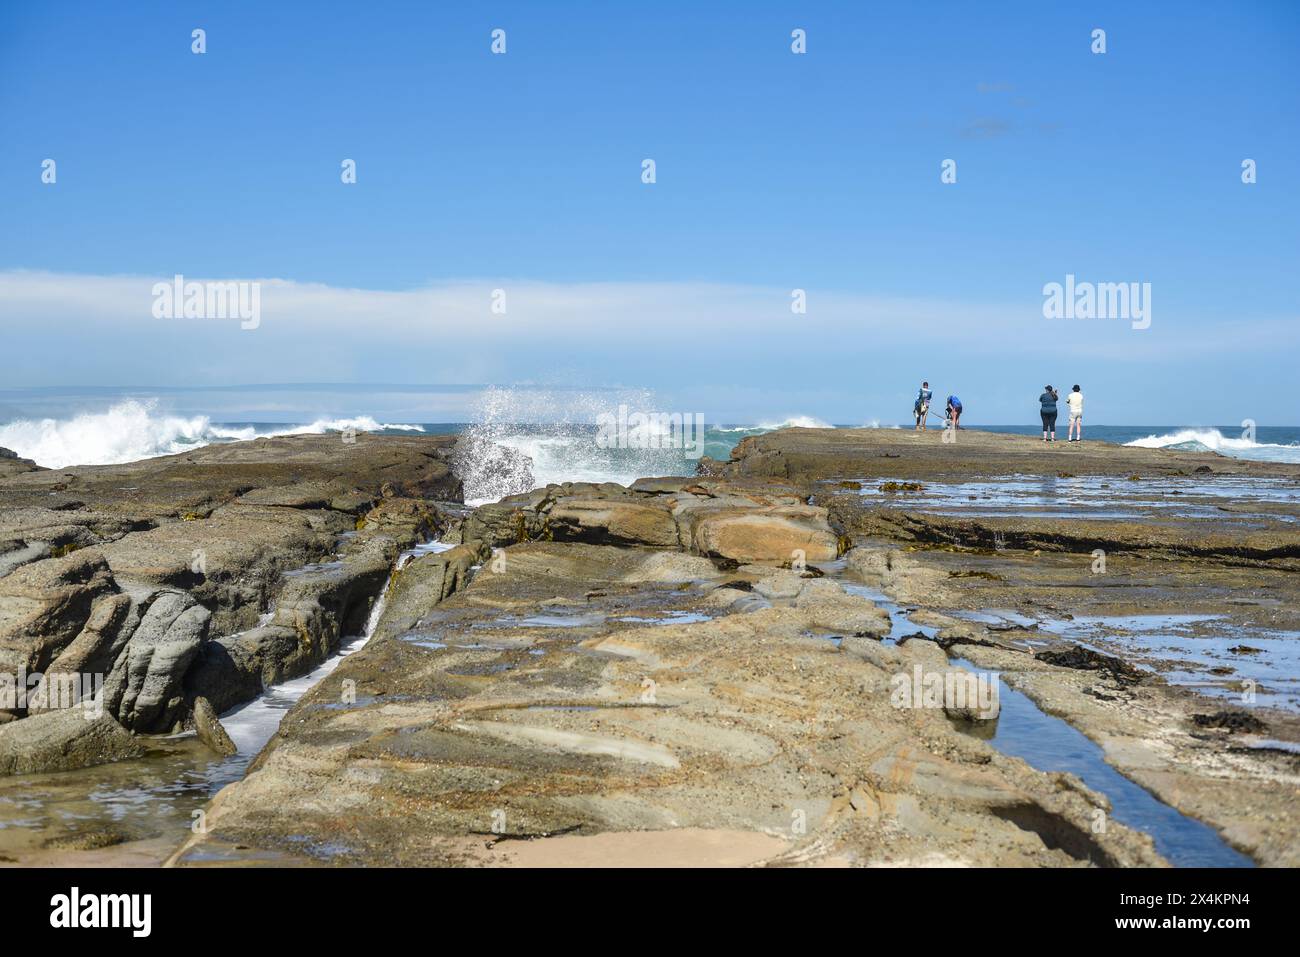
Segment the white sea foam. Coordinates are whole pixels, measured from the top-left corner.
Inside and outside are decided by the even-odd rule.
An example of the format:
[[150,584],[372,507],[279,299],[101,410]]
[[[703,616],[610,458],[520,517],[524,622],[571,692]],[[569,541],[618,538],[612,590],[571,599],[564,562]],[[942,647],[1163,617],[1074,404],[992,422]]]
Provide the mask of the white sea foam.
[[711,431],[722,433],[758,433],[798,427],[803,428],[835,428],[817,417],[799,415],[789,417],[781,421],[766,421],[758,424],[722,425],[711,427]]
[[831,424],[812,416],[795,415],[776,423],[764,422],[759,424],[758,429],[769,431],[788,428],[815,428],[819,429],[834,428]]
[[[645,413],[658,410],[652,393],[642,390],[574,391],[518,390],[496,387],[484,391],[475,422],[467,429],[458,453],[457,470],[464,482],[466,503],[476,505],[553,483],[572,482],[614,482],[626,485],[641,477],[692,474],[695,462],[688,462],[681,448],[602,448],[597,441],[597,416],[616,412],[621,404]],[[518,454],[503,457],[501,447]]]
[[351,430],[360,432],[395,431],[424,432],[423,426],[415,424],[391,423],[381,423],[368,416],[360,416],[350,418],[320,419],[305,425],[297,425],[256,433],[260,436],[275,436],[305,434],[321,434]]
[[22,419],[0,426],[0,445],[51,469],[78,465],[115,464],[186,451],[210,444],[272,436],[340,432],[350,429],[358,431],[400,430],[423,431],[420,425],[380,423],[367,416],[317,420],[307,424],[271,428],[260,431],[252,427],[225,427],[213,424],[207,416],[184,417],[159,413],[156,400],[128,400],[118,402],[105,411],[85,412],[66,419]]
[[[338,651],[307,674],[267,689],[257,698],[223,715],[220,720],[242,756],[250,756],[257,753],[276,731],[285,714],[301,697],[335,669],[345,657],[361,649],[370,639],[384,610],[388,588],[386,583],[372,607],[362,635],[342,637]],[[418,545],[400,555],[396,566],[400,569],[409,561],[422,555],[449,550],[453,545],[439,541]]]
[[[615,412],[621,404],[641,412],[660,411],[653,393],[643,390],[595,390],[589,391],[492,388],[483,392],[475,422],[466,430],[457,468],[465,481],[465,498],[471,505],[495,500],[512,493],[561,482],[614,482],[627,485],[639,477],[694,474],[696,462],[676,448],[602,448],[597,441],[597,416]],[[157,399],[123,399],[104,410],[86,411],[63,418],[23,419],[0,425],[0,445],[49,468],[126,462],[189,451],[209,444],[297,434],[323,434],[333,432],[424,431],[421,425],[380,422],[369,416],[322,418],[304,424],[249,426],[215,425],[207,415],[181,416],[161,412]],[[830,427],[811,416],[791,416],[782,420],[706,431],[704,453],[724,460],[739,437],[787,427]],[[518,455],[502,455],[502,446]]]
[[1219,430],[1211,428],[1187,428],[1163,435],[1152,435],[1127,442],[1126,446],[1149,448],[1166,448],[1187,451],[1211,451],[1232,457],[1264,461],[1300,463],[1300,445],[1287,445],[1257,442],[1244,437],[1234,438],[1223,435]]
[[[630,484],[640,477],[694,475],[697,463],[679,448],[604,448],[599,445],[595,426],[598,414],[614,412],[621,404],[642,413],[659,410],[654,394],[644,390],[556,391],[495,388],[484,391],[476,422],[470,426],[459,452],[458,471],[464,481],[466,502],[474,506],[552,483],[578,482]],[[739,437],[787,427],[831,428],[828,424],[810,416],[791,416],[782,421],[729,427],[711,427],[705,430],[704,454],[725,459]],[[513,457],[501,456],[502,447],[519,454]]]

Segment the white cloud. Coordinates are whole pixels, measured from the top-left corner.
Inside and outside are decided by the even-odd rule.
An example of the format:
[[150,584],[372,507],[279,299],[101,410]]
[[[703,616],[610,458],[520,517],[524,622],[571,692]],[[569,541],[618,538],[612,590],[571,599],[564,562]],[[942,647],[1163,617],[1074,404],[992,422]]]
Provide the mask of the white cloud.
[[[539,382],[589,385],[710,383],[719,387],[753,387],[795,393],[842,387],[846,376],[897,375],[903,366],[925,364],[940,356],[981,356],[981,364],[1031,364],[1043,356],[1169,364],[1193,357],[1285,347],[1297,339],[1297,323],[1286,318],[1191,322],[1162,313],[1158,296],[1152,329],[1137,332],[1121,321],[1050,321],[1042,318],[1040,289],[1025,289],[1014,302],[994,303],[882,297],[807,288],[807,315],[792,314],[790,288],[687,282],[558,283],[505,279],[446,281],[411,290],[371,290],[262,278],[260,327],[243,331],[236,320],[157,319],[151,314],[153,284],[172,277],[111,276],[1,271],[0,324],[18,347],[11,352],[11,386],[81,383],[173,385],[273,382]],[[493,289],[506,291],[506,315],[491,312]]]
[[[867,296],[808,288],[808,313],[802,316],[791,312],[791,289],[694,282],[644,282],[558,283],[504,279],[448,281],[406,291],[369,290],[262,278],[262,328],[245,332],[251,348],[260,332],[326,333],[362,340],[378,331],[432,339],[488,340],[504,344],[524,340],[551,341],[560,334],[589,334],[603,339],[640,340],[667,333],[722,337],[745,332],[796,336],[807,330],[835,331],[858,336],[912,339],[920,323],[941,324],[947,334],[975,340],[993,327],[1041,321],[1036,290],[1017,307]],[[0,304],[10,319],[39,322],[47,329],[94,328],[120,336],[154,336],[168,326],[190,333],[221,322],[209,320],[158,320],[151,315],[152,287],[173,277],[101,276],[3,270],[0,274]],[[493,289],[505,290],[507,314],[494,316],[490,308]],[[214,278],[190,275],[185,280],[208,280]]]

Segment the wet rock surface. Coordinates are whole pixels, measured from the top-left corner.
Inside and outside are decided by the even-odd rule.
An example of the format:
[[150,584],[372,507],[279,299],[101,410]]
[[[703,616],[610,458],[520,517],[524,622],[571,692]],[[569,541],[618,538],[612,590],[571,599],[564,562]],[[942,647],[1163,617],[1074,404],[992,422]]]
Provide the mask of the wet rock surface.
[[1268,476],[1295,478],[1295,466],[1227,458],[1216,454],[1120,446],[1099,442],[1045,444],[1035,437],[961,429],[953,442],[945,442],[941,429],[921,433],[899,429],[824,429],[792,428],[745,438],[734,448],[728,463],[702,459],[701,471],[729,477],[769,477],[806,482],[827,479],[851,481],[867,479],[954,480],[976,475],[1056,475],[1064,469],[1075,475],[1100,475],[1126,478],[1133,475]]
[[[441,531],[442,501],[461,498],[462,484],[450,468],[455,439],[449,436],[373,437],[332,435],[260,439],[117,466],[86,466],[54,470],[28,468],[12,457],[0,478],[0,669],[15,681],[36,675],[30,694],[0,701],[3,718],[34,733],[31,719],[92,697],[125,731],[153,735],[180,730],[191,721],[197,697],[222,710],[251,699],[271,684],[305,673],[334,652],[344,634],[359,634],[399,552]],[[123,753],[114,735],[75,735],[77,763],[91,761],[94,741],[103,740],[103,761],[114,761]],[[64,681],[92,677],[84,690]]]
[[[1030,439],[963,432],[952,446],[936,434],[794,429],[745,440],[728,463],[702,462],[701,476],[551,485],[470,510],[460,504],[451,439],[357,438],[364,451],[286,447],[259,459],[233,445],[213,453],[208,491],[183,469],[133,500],[92,492],[60,498],[96,470],[19,471],[0,481],[0,562],[0,653],[14,664],[75,671],[87,662],[113,662],[103,699],[136,730],[199,726],[221,747],[209,717],[319,662],[369,619],[373,636],[298,700],[243,776],[211,801],[204,835],[178,826],[171,864],[496,865],[594,862],[813,865],[1163,866],[1150,836],[1114,820],[1110,799],[1067,771],[1040,771],[994,746],[1004,714],[969,699],[899,704],[902,686],[956,685],[996,671],[1050,720],[1065,720],[1097,743],[1109,765],[1264,864],[1295,864],[1298,772],[1287,745],[1300,739],[1283,672],[1269,671],[1299,634],[1295,509],[1275,490],[1298,480],[1296,469],[1183,453],[1086,445],[1066,465]],[[991,516],[967,499],[931,504],[957,482],[1069,471],[1146,510],[1138,520],[1069,515]],[[1246,509],[1204,494],[1192,510],[1162,512],[1134,474],[1275,483]],[[234,571],[184,579],[184,544],[202,541]],[[7,732],[68,715],[29,712],[0,727],[0,756]],[[489,470],[511,477],[528,471],[498,455]],[[435,533],[454,549],[407,552]],[[249,482],[252,461],[275,480]],[[1236,702],[1248,681],[1259,700]]]
[[[510,863],[512,841],[623,832],[759,832],[779,839],[764,857],[769,863],[913,863],[924,860],[1057,866],[1161,863],[1146,837],[1121,827],[1094,836],[1087,821],[1106,800],[1067,775],[1042,775],[958,729],[943,709],[899,709],[888,701],[891,675],[914,664],[947,670],[946,656],[929,641],[891,650],[895,661],[860,656],[837,631],[875,648],[889,628],[888,615],[831,580],[753,564],[725,573],[698,557],[584,543],[530,542],[505,547],[466,587],[428,609],[410,629],[391,628],[349,658],[291,711],[244,781],[221,792],[211,808],[208,833],[190,840],[173,861],[180,864],[277,862],[371,864]],[[308,792],[310,803],[285,803]]]
[[1217,711],[1212,714],[1191,714],[1191,720],[1197,727],[1222,729],[1232,733],[1240,732],[1255,733],[1262,733],[1267,731],[1267,725],[1256,716],[1245,711]]
[[1039,652],[1036,656],[1039,661],[1059,667],[1098,671],[1103,672],[1113,679],[1121,683],[1138,683],[1145,677],[1140,670],[1117,657],[1100,653],[1076,645],[1059,651],[1052,650]]
[[[935,437],[801,437],[765,436],[760,461],[786,453],[815,454],[819,444],[831,458],[815,464],[814,501],[827,507],[834,527],[860,545],[849,556],[854,572],[898,602],[922,607],[910,620],[936,627],[939,641],[978,667],[1000,668],[1006,682],[1101,745],[1107,762],[1175,808],[1214,826],[1229,843],[1263,863],[1292,865],[1300,817],[1289,805],[1300,780],[1293,756],[1268,741],[1300,741],[1295,663],[1300,654],[1300,588],[1295,574],[1300,535],[1295,519],[1300,470],[1295,465],[1243,462],[1214,455],[1102,446],[1070,449],[1033,447],[1033,440],[962,432],[952,446]],[[925,504],[886,501],[840,483],[872,474],[924,478],[930,498]],[[1146,489],[1152,476],[1182,474],[1204,483],[1169,499]],[[1251,719],[1238,731],[1194,719],[1242,703]],[[1026,515],[998,515],[988,499],[1010,483]],[[770,468],[739,450],[729,474]],[[918,450],[876,463],[878,453],[910,444]],[[1083,495],[1072,475],[1093,475]]]
[[0,774],[17,774],[71,770],[108,762],[138,757],[144,753],[144,749],[131,734],[109,715],[95,716],[79,707],[45,713],[0,726]]
[[237,753],[237,747],[223,727],[213,707],[205,698],[199,697],[194,700],[193,709],[193,719],[198,739],[216,753],[222,755],[232,755]]
[[566,483],[507,498],[479,508],[465,523],[463,535],[496,546],[541,540],[680,549],[729,562],[789,563],[794,555],[802,562],[836,559],[842,546],[829,524],[827,509],[809,504],[807,492],[785,484],[765,482],[740,484],[713,479],[643,479],[626,488],[615,484]]

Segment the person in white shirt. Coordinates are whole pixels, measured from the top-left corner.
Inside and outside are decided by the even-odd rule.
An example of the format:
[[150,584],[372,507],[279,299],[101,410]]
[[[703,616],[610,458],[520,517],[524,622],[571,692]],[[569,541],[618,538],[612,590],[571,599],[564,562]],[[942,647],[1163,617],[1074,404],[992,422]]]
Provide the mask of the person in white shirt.
[[1082,431],[1083,396],[1079,385],[1077,383],[1068,397],[1069,419],[1069,441],[1081,441]]

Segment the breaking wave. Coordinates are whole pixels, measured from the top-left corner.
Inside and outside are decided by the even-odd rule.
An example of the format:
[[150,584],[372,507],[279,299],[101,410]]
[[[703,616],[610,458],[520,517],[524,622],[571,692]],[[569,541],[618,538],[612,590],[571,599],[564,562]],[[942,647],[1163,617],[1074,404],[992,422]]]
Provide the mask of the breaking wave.
[[724,433],[741,432],[754,434],[788,428],[833,428],[834,426],[815,417],[809,416],[791,416],[779,422],[765,422],[755,425],[736,425],[724,427],[718,427],[716,431]]
[[759,424],[758,429],[765,431],[773,431],[788,428],[834,428],[831,424],[812,416],[793,416],[776,423],[765,422]]
[[[577,482],[629,484],[641,477],[694,476],[701,456],[726,460],[737,443],[745,437],[788,427],[831,428],[828,424],[812,417],[798,416],[779,422],[724,427],[707,426],[698,435],[690,425],[680,434],[688,446],[657,441],[668,438],[662,422],[630,430],[644,439],[627,444],[652,446],[635,448],[603,447],[598,440],[597,416],[614,416],[621,405],[630,410],[667,412],[680,411],[661,408],[650,390],[554,391],[495,387],[483,392],[476,421],[468,427],[458,451],[457,471],[464,481],[465,501],[473,506],[554,483]],[[688,424],[694,413],[682,412]],[[502,455],[502,446],[515,454]]]
[[1261,443],[1244,437],[1232,438],[1213,428],[1187,428],[1163,435],[1152,435],[1127,442],[1127,446],[1147,448],[1160,448],[1184,451],[1210,451],[1237,458],[1292,463],[1300,463],[1300,444]]
[[[457,473],[463,478],[465,503],[475,505],[555,483],[578,482],[629,484],[642,476],[693,475],[696,463],[683,448],[631,448],[603,447],[598,441],[597,416],[616,415],[620,406],[647,411],[656,409],[653,394],[642,390],[589,392],[555,391],[493,387],[483,391],[476,421],[467,426],[458,449]],[[502,454],[502,447],[516,454]]]
[[[654,411],[666,413],[649,390],[558,390],[495,388],[483,390],[473,421],[465,427],[457,452],[457,470],[464,480],[466,502],[480,504],[552,483],[579,482],[628,484],[642,477],[694,475],[701,455],[725,461],[743,438],[787,427],[830,428],[824,421],[804,415],[754,425],[708,426],[697,432],[695,414],[678,411],[687,427],[674,430],[658,419],[630,427],[625,447],[598,442],[598,417]],[[49,468],[122,463],[189,451],[212,444],[296,434],[323,434],[351,429],[364,432],[425,432],[423,425],[380,422],[369,416],[322,418],[303,424],[280,425],[213,422],[208,415],[183,416],[162,412],[156,399],[120,399],[106,409],[76,413],[62,418],[25,418],[0,425],[0,446]]]
[[358,431],[424,431],[420,425],[380,423],[369,417],[319,419],[307,424],[265,428],[214,425],[207,416],[185,417],[158,413],[156,401],[125,400],[104,411],[81,413],[66,419],[22,419],[0,426],[0,445],[49,469],[80,465],[115,464],[188,451],[210,444],[294,434],[322,434],[350,429]]

